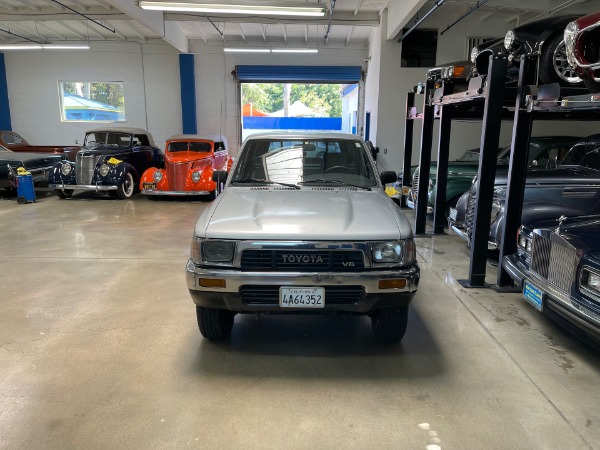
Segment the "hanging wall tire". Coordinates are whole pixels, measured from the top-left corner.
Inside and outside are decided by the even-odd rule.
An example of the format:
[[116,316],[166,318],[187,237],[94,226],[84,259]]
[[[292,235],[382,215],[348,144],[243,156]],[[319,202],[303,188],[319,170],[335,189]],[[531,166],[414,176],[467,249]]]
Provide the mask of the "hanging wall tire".
[[233,326],[235,313],[228,310],[202,307],[197,305],[196,307],[196,311],[198,326],[202,336],[210,340],[215,341],[227,339],[230,335]]
[[119,185],[116,191],[118,198],[122,199],[126,199],[131,198],[135,190],[135,183],[133,175],[131,172],[127,172],[124,177],[124,181]]
[[403,337],[406,331],[408,319],[408,306],[395,308],[386,308],[374,311],[371,315],[373,335],[376,341],[383,344],[391,344],[399,342]]

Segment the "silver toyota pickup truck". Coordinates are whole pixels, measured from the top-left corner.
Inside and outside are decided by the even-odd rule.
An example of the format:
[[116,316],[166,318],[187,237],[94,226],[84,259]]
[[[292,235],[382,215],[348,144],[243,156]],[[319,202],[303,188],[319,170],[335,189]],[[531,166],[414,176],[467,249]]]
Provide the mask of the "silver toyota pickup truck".
[[229,338],[234,322],[237,313],[311,313],[358,314],[370,316],[375,340],[385,343],[399,342],[406,330],[409,304],[417,289],[420,275],[413,236],[408,220],[384,191],[384,184],[396,181],[395,172],[379,173],[364,141],[355,135],[339,133],[301,133],[253,134],[244,143],[230,172],[215,172],[213,178],[221,182],[226,179],[223,192],[201,216],[195,227],[186,274],[188,289],[196,306],[198,326],[203,336],[211,341]]

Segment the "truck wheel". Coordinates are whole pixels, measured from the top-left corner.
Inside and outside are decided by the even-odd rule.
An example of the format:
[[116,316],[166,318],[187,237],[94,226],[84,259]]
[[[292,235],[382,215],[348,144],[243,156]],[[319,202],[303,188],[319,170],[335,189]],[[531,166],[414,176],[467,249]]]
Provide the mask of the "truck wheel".
[[372,328],[374,337],[377,342],[387,344],[391,344],[399,342],[403,337],[407,328],[408,316],[408,306],[404,307],[394,308],[387,308],[374,311],[371,315],[372,323]]
[[57,196],[58,197],[62,199],[69,198],[72,196],[73,192],[73,190],[72,189],[66,190],[59,189],[55,189],[54,191]]
[[226,339],[229,337],[233,326],[235,313],[228,310],[196,306],[196,311],[198,326],[202,336],[210,340],[215,341]]
[[135,184],[133,176],[131,172],[126,172],[124,180],[118,187],[116,192],[118,197],[121,199],[128,199],[134,194]]

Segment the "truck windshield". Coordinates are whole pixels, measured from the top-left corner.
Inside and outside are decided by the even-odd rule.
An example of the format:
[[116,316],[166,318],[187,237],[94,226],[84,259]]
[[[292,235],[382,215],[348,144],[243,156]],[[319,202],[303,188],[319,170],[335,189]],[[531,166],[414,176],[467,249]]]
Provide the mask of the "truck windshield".
[[356,140],[298,140],[290,141],[265,139],[263,140],[249,140],[242,151],[238,165],[232,177],[232,184],[258,183],[303,184],[326,184],[331,183],[351,185],[359,187],[369,188],[377,185],[374,169],[361,142]]

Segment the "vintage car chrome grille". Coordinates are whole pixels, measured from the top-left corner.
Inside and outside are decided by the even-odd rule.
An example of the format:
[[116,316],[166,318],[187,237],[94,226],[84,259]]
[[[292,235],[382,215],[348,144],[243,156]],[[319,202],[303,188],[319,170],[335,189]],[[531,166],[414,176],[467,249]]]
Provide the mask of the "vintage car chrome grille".
[[346,251],[348,250],[338,250],[334,251],[322,250],[317,251],[313,250],[244,250],[242,254],[240,266],[242,270],[267,270],[290,271],[304,272],[321,271],[341,272],[354,271],[364,271],[364,259],[363,252],[358,250]]
[[569,294],[571,289],[571,286],[575,279],[575,274],[578,261],[576,250],[569,246],[560,245],[558,242],[553,242],[549,239],[538,234],[534,234],[533,240],[531,262],[531,270],[563,292]]
[[173,191],[181,191],[185,190],[185,185],[188,171],[189,167],[189,162],[183,163],[166,163],[166,167],[169,189]]
[[475,216],[475,208],[477,196],[477,192],[472,189],[469,191],[469,195],[465,215],[465,229],[469,231],[472,230]]
[[[240,291],[243,303],[247,304],[262,305],[268,305],[279,304],[279,290],[280,286],[262,285],[245,285],[240,287]],[[362,300],[365,293],[363,286],[325,286],[325,305],[338,304],[354,304]]]
[[75,173],[76,179],[77,184],[82,185],[87,185],[91,184],[95,168],[100,156],[92,155],[85,155],[77,154],[76,159],[76,169]]
[[416,201],[418,192],[419,178],[419,170],[417,169],[413,175],[412,182],[412,187],[413,201]]

